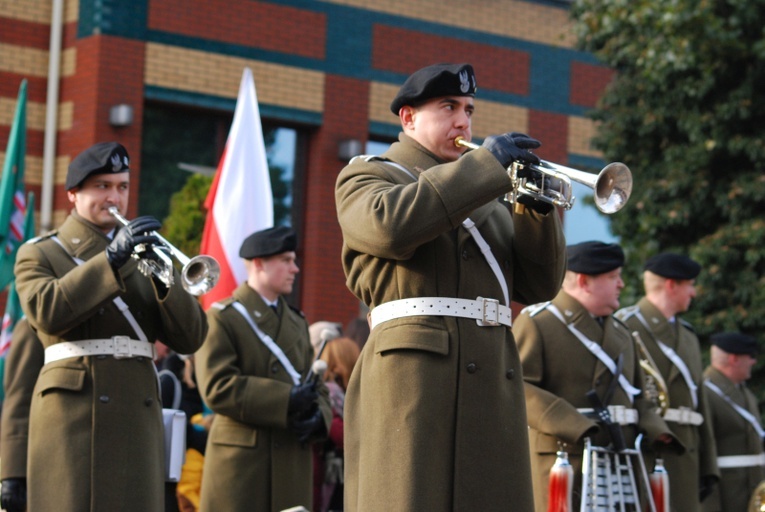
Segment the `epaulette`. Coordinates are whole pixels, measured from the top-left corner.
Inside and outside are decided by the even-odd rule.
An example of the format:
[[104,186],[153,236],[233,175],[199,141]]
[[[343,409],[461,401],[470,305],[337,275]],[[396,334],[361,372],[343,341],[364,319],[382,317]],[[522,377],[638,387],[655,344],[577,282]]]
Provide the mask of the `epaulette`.
[[232,297],[228,297],[224,299],[223,299],[212,304],[211,307],[219,310],[223,310],[230,306],[236,300]]
[[388,161],[386,159],[381,157],[377,155],[357,155],[352,158],[349,162],[349,164],[353,164],[356,160],[361,161],[368,162],[376,160],[384,161]]
[[55,235],[57,235],[58,231],[56,230],[52,230],[40,236],[39,236],[28,239],[25,243],[35,244],[39,242],[50,238]]
[[627,307],[621,309],[614,314],[614,316],[623,321],[627,320],[631,317],[637,314],[639,310],[639,305],[635,305]]
[[687,328],[689,330],[693,333],[696,334],[695,328],[694,328],[692,324],[681,318],[680,320],[680,324]]
[[547,308],[551,301],[546,301],[548,302],[539,303],[527,306],[521,310],[521,314],[527,314],[531,317],[535,316]]
[[304,318],[305,318],[305,314],[299,309],[295,307],[290,304],[287,304],[289,307],[291,309],[300,316]]
[[612,315],[612,317],[616,325],[621,327],[625,329],[628,333],[631,333],[632,331],[622,320],[614,315]]

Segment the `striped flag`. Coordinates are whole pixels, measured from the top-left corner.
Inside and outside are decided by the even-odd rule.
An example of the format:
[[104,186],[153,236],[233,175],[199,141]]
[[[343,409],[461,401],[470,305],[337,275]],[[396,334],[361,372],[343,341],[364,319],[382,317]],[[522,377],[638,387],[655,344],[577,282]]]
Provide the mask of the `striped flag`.
[[[5,311],[2,320],[2,325],[0,329],[0,358],[5,357],[10,346],[12,332],[17,322],[23,317],[23,313],[15,285],[15,279],[10,282]],[[35,226],[34,225],[34,195],[29,193],[26,212],[23,219],[20,234],[22,242],[34,237]]]
[[251,70],[245,67],[241,82],[233,120],[224,152],[205,203],[208,212],[203,233],[200,253],[215,257],[221,265],[221,275],[217,285],[208,293],[202,297],[202,305],[206,310],[214,302],[230,296],[234,289],[247,278],[245,267],[238,255],[239,249],[244,238],[256,231],[272,227],[274,221],[272,192],[255,86]]
[[26,208],[26,203],[24,195],[24,161],[26,149],[26,121],[27,81],[23,80],[20,86],[14,119],[8,140],[0,185],[0,290],[4,289],[14,278],[13,270],[17,249],[24,240],[24,219]]

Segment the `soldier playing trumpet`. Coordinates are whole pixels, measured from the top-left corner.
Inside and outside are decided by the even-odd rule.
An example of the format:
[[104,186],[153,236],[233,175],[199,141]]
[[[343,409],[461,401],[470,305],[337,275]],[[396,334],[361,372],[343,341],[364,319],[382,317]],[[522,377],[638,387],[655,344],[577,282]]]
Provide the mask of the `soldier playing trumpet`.
[[164,481],[164,439],[160,400],[153,358],[156,339],[180,353],[192,353],[200,347],[207,331],[207,321],[196,299],[184,291],[180,284],[168,287],[140,274],[132,255],[137,245],[159,243],[150,233],[162,227],[156,219],[141,216],[122,228],[108,209],[113,206],[126,213],[131,179],[127,149],[114,141],[90,146],[71,161],[66,178],[67,195],[75,209],[56,232],[28,242],[19,249],[15,269],[18,291],[25,314],[45,347],[45,361],[32,398],[29,424],[28,509],[38,511],[69,511],[112,510],[158,512],[163,509]]

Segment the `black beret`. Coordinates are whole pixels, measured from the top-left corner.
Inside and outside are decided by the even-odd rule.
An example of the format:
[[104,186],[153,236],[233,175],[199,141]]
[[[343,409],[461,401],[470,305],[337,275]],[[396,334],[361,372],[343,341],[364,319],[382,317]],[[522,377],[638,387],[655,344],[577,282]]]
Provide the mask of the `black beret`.
[[701,265],[688,257],[680,254],[666,252],[654,256],[648,259],[643,269],[668,279],[683,280],[695,279],[699,274],[701,270]]
[[91,175],[97,174],[120,173],[129,171],[129,156],[126,149],[120,144],[116,142],[102,142],[94,145],[82,152],[73,159],[69,166],[65,184],[66,190],[70,190],[82,184],[85,179]]
[[567,267],[569,271],[590,275],[597,275],[611,271],[623,266],[625,257],[622,248],[616,244],[608,244],[597,241],[589,241],[567,246]]
[[400,108],[406,105],[414,106],[430,99],[445,96],[474,96],[477,89],[475,76],[472,66],[468,64],[435,64],[421,69],[410,75],[400,89],[390,105],[391,110],[395,115],[399,114]]
[[735,354],[748,354],[753,356],[757,354],[759,350],[757,340],[751,336],[736,332],[714,333],[710,338],[711,343],[728,353]]
[[295,232],[292,228],[284,226],[278,226],[258,231],[252,234],[245,239],[240,247],[239,256],[246,259],[260,258],[295,250],[297,246],[297,237]]

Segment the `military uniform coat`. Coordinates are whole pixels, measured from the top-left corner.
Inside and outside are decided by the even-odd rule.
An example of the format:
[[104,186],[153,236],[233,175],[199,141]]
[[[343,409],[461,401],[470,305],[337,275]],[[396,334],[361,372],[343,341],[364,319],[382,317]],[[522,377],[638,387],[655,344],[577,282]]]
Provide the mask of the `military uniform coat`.
[[0,418],[0,481],[9,478],[25,478],[27,474],[27,456],[30,406],[34,388],[39,373],[44,363],[44,350],[42,345],[26,319],[22,317],[14,328],[10,347],[6,356],[4,380],[5,399],[2,406],[2,414]]
[[[576,410],[594,407],[586,395],[593,388],[602,401],[613,378],[612,372],[569,330],[568,325],[572,325],[589,339],[599,344],[604,352],[615,362],[623,354],[623,374],[634,387],[642,389],[644,378],[630,333],[624,325],[613,317],[607,317],[602,327],[579,302],[563,290],[551,302],[562,314],[566,323],[562,322],[543,304],[525,308],[516,320],[513,329],[519,348],[525,383],[526,398],[536,510],[542,512],[547,510],[549,474],[559,449],[567,450],[575,475],[575,510],[579,508],[579,497],[581,490],[581,469],[584,437],[590,437],[594,445],[607,446],[612,441],[604,429],[598,429],[596,422]],[[645,433],[649,444],[659,436],[669,432],[669,428],[655,412],[652,403],[639,394],[632,403],[623,388],[617,384],[611,400],[606,405],[619,405],[638,410],[639,418],[638,425],[625,425],[622,429],[627,446],[633,448],[638,432]]]
[[[117,359],[111,356],[86,356],[59,360],[45,365],[39,375],[31,404],[28,473],[29,509],[36,512],[57,511],[125,511],[150,512],[162,510],[164,487],[164,437],[157,377],[153,361],[148,358]],[[105,249],[109,241],[102,232],[73,211],[56,234],[64,248],[49,237],[28,242],[19,248],[15,269],[17,287],[23,309],[45,348],[61,342],[106,338],[121,334],[136,339],[137,335],[112,300],[118,296],[122,298],[150,341],[160,340],[178,353],[192,353],[201,345],[207,330],[206,318],[196,299],[181,288],[179,275],[173,288],[157,290],[152,280],[139,273],[132,259],[115,275],[106,258]],[[84,261],[78,266],[72,256]]]
[[[345,510],[350,512],[500,510],[528,511],[532,509],[525,410],[520,362],[510,329],[504,326],[479,327],[473,319],[433,316],[417,316],[390,320],[373,328],[351,377],[345,403]],[[382,157],[404,166],[416,179],[385,161],[356,159],[339,174],[336,190],[337,211],[344,239],[343,264],[349,289],[370,308],[395,300],[414,297],[495,298],[504,302],[500,285],[473,239],[460,223],[468,216],[474,221],[498,262],[513,299],[528,303],[552,297],[559,287],[565,269],[565,245],[557,212],[543,218],[530,210],[514,217],[497,198],[511,188],[506,172],[486,149],[471,151],[453,163],[443,163],[404,134]]]
[[[281,348],[295,369],[305,379],[313,361],[313,349],[310,343],[307,324],[303,316],[279,300],[279,317],[246,282],[237,288],[232,297],[212,306],[208,311],[210,329],[206,342],[195,357],[197,378],[203,399],[216,414],[206,447],[200,508],[200,512],[239,511],[276,512],[299,505],[312,509],[312,451],[310,445],[302,445],[288,426],[287,410],[293,381],[278,359],[258,337],[240,312],[231,305],[235,299],[244,306],[257,326]],[[321,385],[320,405],[328,432],[331,414],[326,387]]]
[[[756,455],[763,452],[763,442],[754,427],[739,414],[728,402],[713,391],[708,390],[709,413],[714,433],[718,456],[747,455]],[[720,478],[711,495],[701,504],[704,512],[746,511],[751,496],[757,485],[765,479],[765,469],[761,466],[741,468],[720,468]],[[709,367],[704,371],[704,377],[716,386],[735,403],[751,413],[759,421],[761,417],[756,397],[745,385],[737,386],[724,375],[715,368]]]
[[[685,454],[678,454],[668,450],[655,454],[662,458],[670,481],[670,505],[673,512],[690,512],[700,509],[699,486],[702,477],[709,476],[719,478],[719,472],[717,468],[714,439],[707,411],[707,399],[702,384],[702,374],[703,370],[699,341],[690,325],[679,319],[672,323],[649,301],[644,297],[634,306],[620,310],[616,315],[633,331],[637,331],[668,388],[669,408],[688,408],[701,414],[704,418],[704,424],[698,426],[667,422],[676,438],[680,440],[686,448]],[[681,372],[661,350],[657,340],[672,349],[684,361],[697,388],[697,404],[695,408],[690,390]],[[636,315],[638,310],[649,326],[650,331]]]

